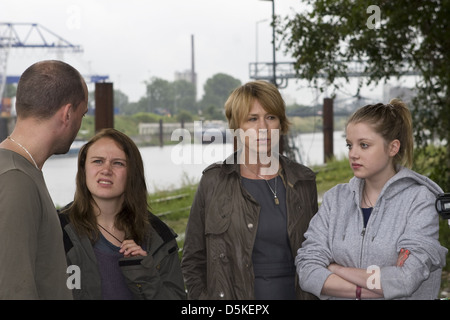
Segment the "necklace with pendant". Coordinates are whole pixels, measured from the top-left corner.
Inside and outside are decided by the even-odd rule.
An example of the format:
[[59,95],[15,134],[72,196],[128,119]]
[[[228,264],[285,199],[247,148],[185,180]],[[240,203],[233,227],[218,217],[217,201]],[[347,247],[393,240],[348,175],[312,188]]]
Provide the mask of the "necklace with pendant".
[[38,170],[40,170],[36,162],[30,152],[21,144],[13,139],[12,137],[8,136],[7,138],[16,144],[24,150],[29,156],[33,162],[35,166]]
[[276,205],[279,205],[279,200],[277,196],[277,178],[275,178],[275,190],[273,190],[268,180],[261,176],[257,173],[256,173],[246,166],[245,163],[243,165],[251,172],[260,178],[265,181],[268,186],[274,197],[274,201]]

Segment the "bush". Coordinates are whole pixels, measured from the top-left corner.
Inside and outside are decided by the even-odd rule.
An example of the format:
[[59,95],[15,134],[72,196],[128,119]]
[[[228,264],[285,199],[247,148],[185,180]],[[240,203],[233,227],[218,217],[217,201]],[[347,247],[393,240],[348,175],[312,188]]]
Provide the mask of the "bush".
[[161,117],[161,116],[152,113],[140,112],[130,116],[134,119],[139,123],[157,123]]
[[[449,169],[442,165],[445,161],[446,153],[445,147],[442,146],[438,147],[430,145],[424,148],[416,148],[414,158],[415,159],[413,169],[419,173],[428,177],[442,187],[447,193],[449,190],[445,190],[446,186],[448,186],[450,182],[446,180],[446,174]],[[447,248],[450,248],[450,228],[446,220],[441,219],[440,224],[440,231],[439,238],[441,245]],[[447,254],[445,270],[450,272],[450,254]]]

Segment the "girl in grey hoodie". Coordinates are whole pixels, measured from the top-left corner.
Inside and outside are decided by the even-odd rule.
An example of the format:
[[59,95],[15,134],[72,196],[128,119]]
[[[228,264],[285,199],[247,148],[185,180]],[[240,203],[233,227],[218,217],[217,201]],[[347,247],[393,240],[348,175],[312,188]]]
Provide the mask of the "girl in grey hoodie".
[[312,219],[303,244],[299,250],[295,261],[301,288],[323,299],[347,298],[356,299],[374,298],[389,299],[437,299],[440,286],[442,268],[445,264],[447,249],[441,246],[438,239],[439,231],[439,217],[434,206],[437,193],[442,193],[441,188],[428,178],[405,167],[411,166],[413,157],[412,117],[405,104],[395,98],[388,104],[368,105],[356,111],[350,118],[346,127],[346,139],[349,150],[349,160],[355,176],[348,183],[338,185],[325,193],[319,211]]

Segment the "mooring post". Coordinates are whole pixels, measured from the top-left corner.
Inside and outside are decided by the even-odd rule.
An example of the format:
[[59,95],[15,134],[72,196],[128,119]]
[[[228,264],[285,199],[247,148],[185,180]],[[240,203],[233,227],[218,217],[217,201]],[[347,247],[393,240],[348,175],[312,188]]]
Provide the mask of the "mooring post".
[[114,128],[114,112],[113,83],[97,82],[95,85],[95,133],[105,128]]
[[324,98],[323,105],[323,125],[324,147],[324,164],[334,156],[333,147],[333,134],[334,130],[333,119],[333,99],[329,98]]
[[163,125],[163,119],[160,119],[159,122],[159,137],[160,147],[163,147],[164,145],[164,139],[163,132],[164,134]]

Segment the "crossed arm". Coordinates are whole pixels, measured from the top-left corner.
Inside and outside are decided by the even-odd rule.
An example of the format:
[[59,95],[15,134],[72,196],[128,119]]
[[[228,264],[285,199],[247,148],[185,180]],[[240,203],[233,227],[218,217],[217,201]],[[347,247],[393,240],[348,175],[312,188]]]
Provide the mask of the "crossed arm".
[[[378,273],[373,274],[366,271],[368,270],[341,266],[332,262],[328,267],[329,270],[334,273],[328,277],[323,286],[321,294],[325,295],[346,298],[356,298],[357,285],[361,288],[361,298],[366,299],[383,298],[383,292],[381,285],[374,288],[368,288],[368,283],[372,281],[368,278],[373,277],[378,277],[375,281],[380,284],[379,278],[380,274]],[[399,254],[397,261],[396,266],[401,267],[406,259],[407,259],[410,251],[402,249]]]

